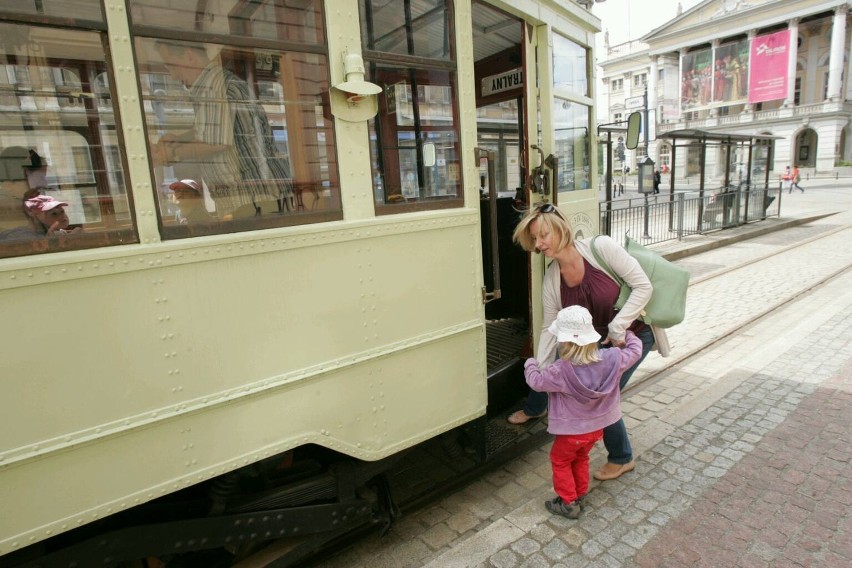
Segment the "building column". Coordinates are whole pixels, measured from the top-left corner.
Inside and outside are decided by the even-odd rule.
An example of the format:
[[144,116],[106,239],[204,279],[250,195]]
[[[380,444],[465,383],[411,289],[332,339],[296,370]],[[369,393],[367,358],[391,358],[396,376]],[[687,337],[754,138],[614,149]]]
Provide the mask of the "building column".
[[789,38],[788,73],[787,97],[784,102],[784,107],[793,107],[795,96],[795,82],[797,63],[798,33],[798,18],[793,18],[788,22]]
[[[716,52],[720,44],[720,39],[713,39],[711,42],[711,71],[710,75],[711,79],[711,88],[710,86],[711,102],[716,102],[712,99],[715,97],[715,70]],[[718,109],[714,106],[709,110],[708,117],[715,118],[718,114]]]
[[[655,126],[653,132],[656,132],[656,125],[660,122],[657,111],[658,99],[657,93],[658,87],[658,71],[659,67],[657,55],[650,55],[650,62],[649,74],[647,82],[647,107],[649,111],[648,122],[652,121]],[[650,157],[656,154],[657,143],[649,138],[648,148],[646,148],[646,155]]]
[[[752,63],[750,59],[751,49],[752,44],[756,36],[757,30],[748,30],[749,59],[749,70],[751,67]],[[753,112],[753,104],[749,103],[747,98],[744,108],[744,112],[749,113]],[[747,87],[747,94],[750,89],[750,84]],[[748,75],[746,79],[748,82]]]
[[844,62],[844,56],[846,49],[846,28],[847,6],[845,3],[836,7],[832,29],[830,48],[829,75],[828,79],[827,100],[834,101],[840,100],[841,96],[842,73]]

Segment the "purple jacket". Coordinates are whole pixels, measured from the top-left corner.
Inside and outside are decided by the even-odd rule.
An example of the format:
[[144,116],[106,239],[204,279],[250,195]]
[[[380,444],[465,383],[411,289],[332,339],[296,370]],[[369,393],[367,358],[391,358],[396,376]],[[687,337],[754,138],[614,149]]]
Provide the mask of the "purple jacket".
[[576,365],[561,359],[544,369],[539,369],[539,363],[534,359],[528,359],[524,365],[526,381],[534,391],[549,393],[548,412],[548,432],[558,435],[590,433],[615,423],[621,418],[619,380],[624,372],[640,359],[643,343],[629,330],[625,336],[625,348],[606,348],[600,350],[601,361],[585,365]]

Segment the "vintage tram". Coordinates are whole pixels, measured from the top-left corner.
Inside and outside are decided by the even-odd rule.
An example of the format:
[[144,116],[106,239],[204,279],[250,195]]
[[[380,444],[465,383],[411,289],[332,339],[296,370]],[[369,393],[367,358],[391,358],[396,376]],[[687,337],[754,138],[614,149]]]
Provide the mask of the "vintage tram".
[[[485,460],[483,436],[525,392],[518,365],[539,330],[542,262],[511,244],[511,230],[522,208],[556,200],[581,233],[597,231],[596,161],[593,156],[593,39],[600,22],[576,2],[547,0],[18,0],[0,2],[0,278],[2,410],[6,425],[0,436],[0,566],[230,565],[274,540],[314,546],[393,507],[393,495],[381,477],[403,451],[461,428]],[[68,215],[64,223],[43,221],[47,206]],[[33,207],[33,196],[51,196]]]

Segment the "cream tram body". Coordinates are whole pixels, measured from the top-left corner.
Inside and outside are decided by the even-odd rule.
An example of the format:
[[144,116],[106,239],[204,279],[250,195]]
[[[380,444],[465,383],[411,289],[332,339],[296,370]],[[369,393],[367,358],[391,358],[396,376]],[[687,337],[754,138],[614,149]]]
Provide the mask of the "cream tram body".
[[[471,4],[458,0],[453,7],[462,201],[457,207],[376,215],[366,120],[335,112],[334,127],[342,218],[325,222],[170,240],[162,238],[157,220],[156,175],[147,143],[151,135],[135,64],[128,3],[108,0],[104,4],[114,86],[113,104],[121,111],[120,141],[138,243],[0,259],[0,311],[3,315],[0,410],[7,424],[0,435],[0,555],[294,448],[314,443],[363,461],[379,460],[484,415],[487,403],[479,171],[474,151],[477,134]],[[550,87],[535,93],[535,46],[546,62],[553,29],[560,29],[590,50],[597,20],[571,2],[495,2],[496,6],[527,24],[527,119],[533,124],[531,141],[546,148],[555,146],[550,102],[537,108],[534,100],[553,101]],[[344,80],[343,53],[361,52],[358,0],[325,0],[330,83]],[[596,216],[596,192],[590,189],[561,193],[562,208],[573,214]],[[540,288],[541,263],[535,260],[531,268],[532,291]],[[534,330],[538,327],[537,292],[529,298]],[[548,80],[548,65],[541,65],[539,81]],[[591,91],[581,100],[591,108]],[[597,173],[590,159],[590,183]]]

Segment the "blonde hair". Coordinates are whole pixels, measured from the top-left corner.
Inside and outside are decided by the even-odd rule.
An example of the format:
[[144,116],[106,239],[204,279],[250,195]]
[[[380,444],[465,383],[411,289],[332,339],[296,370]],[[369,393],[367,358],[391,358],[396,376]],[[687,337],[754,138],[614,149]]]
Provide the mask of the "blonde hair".
[[521,246],[525,251],[540,253],[535,245],[537,235],[532,234],[531,225],[535,220],[540,220],[539,231],[545,228],[555,235],[559,241],[558,251],[573,243],[573,236],[570,224],[559,209],[551,203],[544,203],[528,210],[519,222],[513,233],[513,241]]
[[593,343],[581,346],[570,342],[563,342],[558,344],[558,352],[561,359],[569,361],[574,364],[579,365],[586,365],[601,360],[597,343]]

